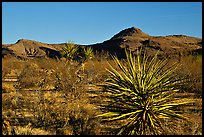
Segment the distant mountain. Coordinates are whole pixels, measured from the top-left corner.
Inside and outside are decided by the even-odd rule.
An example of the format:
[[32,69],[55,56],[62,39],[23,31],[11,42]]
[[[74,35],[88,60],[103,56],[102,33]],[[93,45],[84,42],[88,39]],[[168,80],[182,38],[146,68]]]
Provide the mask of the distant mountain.
[[31,58],[48,57],[52,57],[50,58],[56,57],[60,57],[60,53],[59,50],[66,44],[48,44],[35,41],[31,40],[21,39],[14,44],[6,44],[2,45],[2,53],[3,57],[6,56],[10,55],[15,56],[19,58]]
[[[131,27],[132,28],[128,28],[121,31],[115,35],[110,39],[101,43],[98,43],[90,45],[78,45],[82,47],[87,46],[91,47],[95,50],[102,51],[107,51],[120,57],[124,57],[124,48],[126,48],[134,52],[141,48],[145,48],[148,54],[152,54],[160,50],[160,54],[169,56],[173,55],[197,54],[202,53],[202,39],[199,38],[182,35],[157,36],[151,36],[141,31],[139,28]],[[15,56],[20,58],[24,58],[47,57],[52,57],[50,58],[60,57],[59,49],[60,50],[64,45],[65,47],[65,43],[57,44],[48,44],[31,40],[20,39],[14,44],[3,44],[2,47],[2,56]]]
[[178,35],[160,36],[151,36],[143,32],[139,29],[134,27],[130,27],[132,28],[128,28],[121,31],[110,39],[101,43],[99,43],[90,45],[88,45],[97,50],[101,50],[108,51],[112,53],[116,53],[119,56],[124,56],[124,48],[127,48],[133,52],[141,48],[145,48],[148,54],[152,54],[158,51],[159,50],[161,51],[160,54],[167,55],[171,55],[178,54],[182,55],[194,53],[202,53],[202,39],[199,38],[182,35]]

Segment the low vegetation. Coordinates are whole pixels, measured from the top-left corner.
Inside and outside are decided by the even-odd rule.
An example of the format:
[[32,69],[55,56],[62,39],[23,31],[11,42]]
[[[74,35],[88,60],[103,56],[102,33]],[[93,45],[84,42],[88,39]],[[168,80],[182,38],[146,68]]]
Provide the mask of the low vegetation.
[[[93,54],[93,50],[88,48],[80,50],[76,53],[65,52],[70,48],[67,46],[63,54],[64,58],[59,59],[37,58],[29,60],[21,60],[14,58],[2,58],[2,134],[17,135],[109,135],[113,135],[118,133],[125,134],[147,134],[188,135],[198,135],[202,134],[202,99],[201,95],[202,89],[202,60],[201,56],[191,56],[181,57],[180,61],[176,59],[179,64],[174,72],[174,68],[168,69],[176,61],[173,59],[168,61],[166,66],[160,61],[151,61],[140,58],[139,65],[132,63],[139,58],[130,58],[118,60],[117,58],[110,59],[109,53],[97,54]],[[131,81],[130,77],[139,79],[148,78],[145,83],[130,84],[138,81]],[[173,99],[180,100],[184,99],[192,103],[184,104],[180,102],[172,103]],[[184,79],[189,83],[179,85],[174,88],[179,79]],[[184,114],[182,116],[188,118],[188,120],[181,119],[175,120],[176,116],[180,116],[177,111]],[[105,81],[110,84],[105,86],[101,86]],[[151,94],[147,93],[150,89],[148,87],[152,87]],[[179,88],[179,91],[173,95],[172,93]],[[135,116],[135,119],[126,116]],[[132,104],[138,106],[137,110]],[[149,62],[146,66],[142,63]],[[155,64],[158,69],[153,69]],[[135,97],[133,91],[137,91]],[[134,73],[140,70],[141,73]],[[122,109],[123,105],[127,110]],[[104,116],[111,116],[110,119]],[[105,122],[103,117],[108,120]],[[106,69],[110,70],[108,74]],[[157,94],[158,91],[163,94]],[[119,89],[122,94],[118,93]],[[163,84],[163,88],[159,88]],[[132,55],[128,54],[129,58]],[[133,126],[137,123],[138,126]],[[159,132],[164,130],[166,132]],[[163,130],[160,130],[162,126]]]

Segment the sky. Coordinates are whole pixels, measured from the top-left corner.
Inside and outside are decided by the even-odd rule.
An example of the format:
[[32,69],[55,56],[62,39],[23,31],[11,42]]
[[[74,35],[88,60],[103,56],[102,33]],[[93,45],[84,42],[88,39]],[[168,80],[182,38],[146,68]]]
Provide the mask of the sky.
[[153,36],[180,35],[184,35],[202,38],[202,2],[2,2],[2,44],[12,44],[16,42],[20,39],[27,39],[52,44],[64,43],[70,41],[72,41],[77,44],[90,44],[99,43],[109,39],[122,30],[133,26],[142,30],[143,32]]

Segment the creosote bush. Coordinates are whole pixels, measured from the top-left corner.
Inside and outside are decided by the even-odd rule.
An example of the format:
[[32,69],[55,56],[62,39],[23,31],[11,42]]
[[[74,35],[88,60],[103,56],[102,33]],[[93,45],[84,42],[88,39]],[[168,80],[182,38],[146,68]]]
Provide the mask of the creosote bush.
[[183,116],[182,116],[176,108],[181,105],[189,103],[184,99],[180,100],[176,100],[171,97],[179,90],[179,86],[182,85],[183,80],[175,79],[174,71],[175,71],[177,67],[177,62],[170,66],[167,66],[168,62],[167,60],[158,60],[157,56],[158,52],[152,59],[144,54],[141,54],[141,50],[138,51],[136,56],[133,56],[130,52],[126,51],[127,60],[126,63],[121,63],[117,57],[113,57],[116,65],[118,66],[119,70],[117,70],[112,66],[110,64],[110,69],[107,70],[112,76],[102,85],[104,89],[102,92],[107,95],[104,100],[104,103],[100,106],[103,113],[96,116],[101,118],[103,122],[121,121],[121,125],[115,130],[117,134],[130,135],[165,134],[166,134],[165,130],[163,127],[166,120],[171,119],[187,119]]

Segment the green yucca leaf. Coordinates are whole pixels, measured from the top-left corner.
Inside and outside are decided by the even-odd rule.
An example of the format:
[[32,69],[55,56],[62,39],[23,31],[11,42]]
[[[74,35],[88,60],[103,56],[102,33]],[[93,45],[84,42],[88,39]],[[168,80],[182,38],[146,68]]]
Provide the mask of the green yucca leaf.
[[[176,113],[174,113],[176,112],[168,109],[159,113],[162,115],[163,115],[167,114],[165,115],[169,117],[170,116],[173,118],[179,118],[180,119],[187,120],[189,119],[180,114]],[[161,117],[160,116],[160,118],[161,118]]]
[[109,117],[117,115],[119,115],[119,113],[117,112],[109,112],[95,116],[98,117]]
[[142,110],[138,110],[133,112],[122,114],[119,116],[108,119],[105,120],[111,121],[123,119],[130,116],[131,115],[133,115],[137,113],[142,112]]

